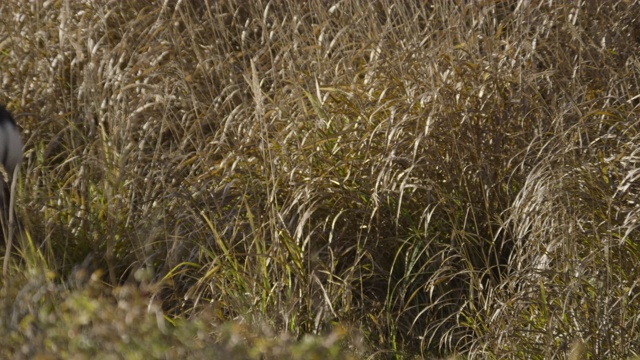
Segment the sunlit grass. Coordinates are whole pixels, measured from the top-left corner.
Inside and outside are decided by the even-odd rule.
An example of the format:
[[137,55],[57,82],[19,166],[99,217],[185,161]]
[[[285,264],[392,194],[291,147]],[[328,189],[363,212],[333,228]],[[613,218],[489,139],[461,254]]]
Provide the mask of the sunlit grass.
[[18,215],[24,230],[9,267],[3,297],[5,354],[68,356],[116,353],[171,358],[209,358],[214,349],[235,358],[270,358],[402,358],[444,356],[550,358],[585,355],[595,358],[627,358],[638,353],[635,269],[638,264],[638,115],[640,79],[638,1],[584,2],[398,2],[358,1],[63,2],[1,2],[0,45],[0,100],[13,111],[25,137],[26,150],[18,192]]

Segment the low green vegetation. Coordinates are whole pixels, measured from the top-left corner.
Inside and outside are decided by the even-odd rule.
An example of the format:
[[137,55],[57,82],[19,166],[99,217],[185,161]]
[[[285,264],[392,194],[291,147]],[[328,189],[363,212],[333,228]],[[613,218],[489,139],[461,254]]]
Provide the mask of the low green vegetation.
[[0,357],[19,359],[401,359],[428,358],[632,358],[640,353],[640,279],[640,1],[603,1],[163,1],[0,1],[0,100],[13,112],[25,139],[25,154],[18,186],[17,211],[21,229],[0,293]]

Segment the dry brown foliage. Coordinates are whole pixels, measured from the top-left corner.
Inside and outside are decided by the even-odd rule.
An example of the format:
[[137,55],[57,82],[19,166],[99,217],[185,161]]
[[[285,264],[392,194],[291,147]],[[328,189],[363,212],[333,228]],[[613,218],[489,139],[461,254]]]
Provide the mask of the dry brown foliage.
[[307,1],[175,1],[153,2],[89,1],[12,1],[0,3],[0,97],[15,113],[28,141],[19,201],[24,227],[39,246],[47,265],[65,280],[77,265],[104,269],[108,283],[153,282],[167,314],[195,318],[212,307],[216,322],[241,319],[295,335],[322,333],[338,322],[361,330],[377,357],[462,353],[471,358],[563,358],[577,347],[591,358],[623,358],[638,354],[638,249],[640,134],[640,3],[636,1]]

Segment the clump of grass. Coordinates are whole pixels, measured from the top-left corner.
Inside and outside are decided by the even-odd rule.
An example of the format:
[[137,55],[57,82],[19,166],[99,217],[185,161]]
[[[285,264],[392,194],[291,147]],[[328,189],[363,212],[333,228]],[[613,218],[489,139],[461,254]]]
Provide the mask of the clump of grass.
[[51,358],[92,358],[105,359],[116,358],[139,359],[147,358],[162,359],[201,359],[222,358],[245,359],[276,359],[284,357],[295,359],[355,359],[357,353],[363,351],[358,336],[344,328],[337,327],[323,336],[306,336],[299,341],[288,336],[275,334],[272,329],[252,324],[228,323],[213,327],[206,321],[212,318],[202,311],[197,320],[188,321],[177,319],[169,319],[164,316],[158,303],[152,298],[150,288],[127,285],[110,288],[99,281],[100,273],[88,274],[79,269],[67,286],[56,284],[53,272],[33,272],[27,276],[14,274],[12,286],[3,288],[5,292],[0,300],[0,310],[3,316],[0,327],[5,335],[0,341],[2,357],[16,359]]
[[[216,324],[232,320],[267,327],[283,342],[329,331],[336,324],[360,330],[372,352],[398,357],[442,355],[458,352],[468,355],[551,357],[566,355],[579,343],[581,352],[596,357],[628,357],[635,353],[634,318],[637,217],[638,34],[635,17],[640,5],[629,1],[571,4],[548,2],[399,3],[383,1],[242,2],[108,3],[45,2],[0,4],[2,12],[18,14],[0,26],[18,30],[0,41],[3,90],[27,137],[27,151],[19,193],[23,225],[42,255],[43,261],[63,284],[73,278],[75,269],[104,270],[102,280],[115,287],[138,282],[149,297],[161,300],[163,313],[172,318],[208,319]],[[88,298],[82,289],[60,295],[61,299]],[[27,259],[16,258],[13,268],[32,267]],[[329,337],[323,351],[337,351]]]

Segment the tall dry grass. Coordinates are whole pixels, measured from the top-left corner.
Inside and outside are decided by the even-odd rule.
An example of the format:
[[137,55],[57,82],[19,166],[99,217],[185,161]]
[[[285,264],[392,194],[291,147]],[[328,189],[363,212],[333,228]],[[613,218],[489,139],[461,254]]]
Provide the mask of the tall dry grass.
[[[640,8],[638,1],[501,1],[467,2],[317,1],[3,2],[0,6],[1,97],[16,114],[27,140],[19,202],[23,226],[39,248],[45,263],[65,284],[81,272],[104,268],[104,280],[115,286],[126,282],[149,283],[167,315],[197,318],[206,314],[214,323],[235,319],[293,334],[322,333],[338,323],[362,331],[375,357],[463,353],[470,357],[566,357],[578,343],[591,358],[618,358],[636,355],[638,235],[638,148]],[[31,262],[15,259],[14,271]]]

